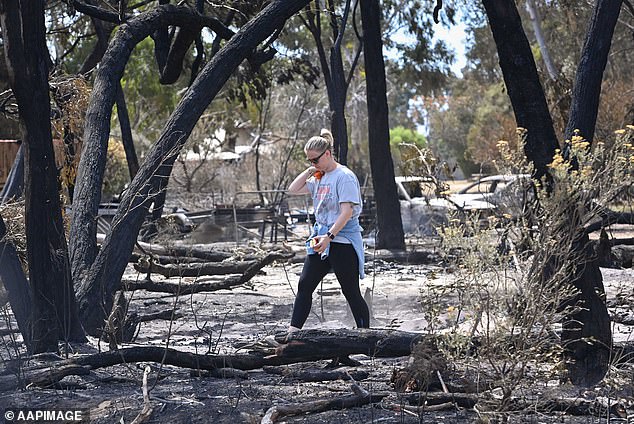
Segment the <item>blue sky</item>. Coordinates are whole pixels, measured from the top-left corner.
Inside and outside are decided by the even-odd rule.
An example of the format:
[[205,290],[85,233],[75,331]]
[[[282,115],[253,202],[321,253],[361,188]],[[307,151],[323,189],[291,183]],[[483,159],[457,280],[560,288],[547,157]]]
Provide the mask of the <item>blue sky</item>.
[[[449,29],[439,24],[434,24],[434,31],[435,33],[434,40],[443,40],[455,53],[455,60],[451,67],[452,70],[457,76],[462,77],[461,69],[466,65],[465,48],[466,38],[465,25],[459,21]],[[391,36],[393,40],[402,43],[411,43],[415,41],[410,36],[399,30]],[[385,51],[385,55],[391,59],[397,58],[397,51]]]

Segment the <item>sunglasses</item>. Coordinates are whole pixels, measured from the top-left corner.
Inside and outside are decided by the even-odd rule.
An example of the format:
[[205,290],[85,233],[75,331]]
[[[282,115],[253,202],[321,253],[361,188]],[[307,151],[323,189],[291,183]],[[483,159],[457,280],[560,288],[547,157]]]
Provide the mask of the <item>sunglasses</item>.
[[321,153],[321,154],[314,158],[307,158],[307,161],[313,164],[317,164],[322,156],[329,150],[327,149]]

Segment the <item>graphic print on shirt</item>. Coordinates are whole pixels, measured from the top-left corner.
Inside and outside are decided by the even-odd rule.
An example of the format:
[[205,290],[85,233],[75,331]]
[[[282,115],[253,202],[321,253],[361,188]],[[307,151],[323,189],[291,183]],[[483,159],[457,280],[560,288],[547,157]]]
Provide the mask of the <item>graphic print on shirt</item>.
[[331,184],[327,183],[325,184],[321,184],[317,187],[316,200],[316,207],[315,211],[317,216],[321,216],[326,217],[337,211],[336,210],[337,203],[333,202],[333,195],[331,191]]

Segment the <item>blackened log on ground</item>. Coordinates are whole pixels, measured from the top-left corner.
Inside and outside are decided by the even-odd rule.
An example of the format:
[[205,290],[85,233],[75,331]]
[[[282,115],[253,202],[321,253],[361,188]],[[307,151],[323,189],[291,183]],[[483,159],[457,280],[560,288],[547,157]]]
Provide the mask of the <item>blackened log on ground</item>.
[[480,395],[476,394],[455,393],[433,392],[412,392],[398,394],[399,400],[407,402],[411,405],[436,405],[450,402],[461,408],[473,408],[478,402]]
[[125,348],[114,351],[104,352],[92,355],[80,356],[71,359],[67,362],[79,365],[88,366],[92,369],[102,368],[124,363],[139,362],[154,362],[197,370],[210,370],[224,368],[232,368],[242,370],[248,370],[259,369],[266,365],[275,366],[284,365],[292,362],[291,360],[274,356],[266,356],[259,354],[227,355],[209,355],[197,354],[175,350],[176,349],[149,346]]
[[21,389],[34,385],[40,387],[51,387],[67,375],[86,375],[91,370],[122,364],[137,362],[153,362],[196,370],[213,370],[227,368],[242,370],[260,369],[264,366],[277,366],[297,362],[297,359],[285,359],[273,355],[266,357],[261,354],[227,355],[202,355],[179,351],[170,348],[166,349],[161,347],[132,347],[89,355],[77,356],[70,359],[61,361],[54,357],[54,366],[49,362],[31,367],[26,367],[23,362],[11,364],[13,372],[0,374],[0,392]]
[[[203,262],[200,258],[180,256],[152,255],[151,258],[153,262],[164,265],[173,264],[198,263]],[[151,256],[134,252],[131,254],[130,261],[132,263],[136,263],[142,260],[147,260]],[[219,262],[225,259],[217,259],[219,260],[209,261],[210,262]],[[227,254],[227,258],[231,256],[230,254]]]
[[204,246],[185,246],[171,245],[165,246],[153,243],[149,243],[138,241],[136,244],[143,253],[169,256],[184,257],[190,257],[199,258],[208,261],[221,261],[231,257],[233,253],[218,250],[215,245],[212,244]]
[[634,238],[628,238],[618,239],[614,238],[610,240],[610,242],[612,247],[620,245],[623,245],[634,246]]
[[162,275],[166,277],[196,277],[204,275],[217,275],[240,274],[244,273],[248,269],[259,262],[255,260],[249,261],[233,261],[220,263],[214,262],[209,263],[203,262],[180,264],[169,264],[165,265],[156,263],[152,261],[143,260],[133,265],[136,270],[144,274],[148,272]]
[[[191,245],[176,244],[164,245],[153,243],[149,243],[137,241],[134,248],[135,252],[130,255],[132,259],[138,258],[141,254],[161,257],[161,256],[177,258],[198,258],[200,263],[201,260],[213,262],[218,262],[230,258],[235,255],[226,249],[229,247],[224,243],[199,244]],[[105,234],[97,234],[96,240],[98,244],[102,244],[105,239]]]
[[263,424],[270,424],[274,423],[279,419],[286,416],[302,415],[308,413],[316,413],[331,410],[351,408],[379,402],[390,394],[386,393],[370,393],[362,389],[358,386],[353,386],[354,394],[346,395],[331,399],[321,399],[309,402],[295,403],[274,406],[268,409],[261,422]]
[[11,391],[19,388],[34,387],[46,388],[53,387],[61,380],[65,377],[71,375],[88,375],[90,371],[89,368],[81,365],[67,363],[63,365],[44,368],[28,369],[21,369],[18,373],[0,376],[0,392]]
[[283,335],[276,336],[276,341],[283,343],[277,350],[279,356],[289,358],[318,359],[340,357],[356,354],[363,354],[373,357],[394,357],[410,355],[413,345],[420,342],[435,343],[432,337],[419,334],[393,330],[359,329],[342,329],[324,330],[318,329],[316,330],[303,330],[291,333],[287,336]]
[[243,284],[249,280],[241,276],[233,275],[221,281],[210,281],[200,282],[198,281],[189,283],[179,282],[168,282],[166,281],[158,282],[150,280],[122,280],[122,289],[130,291],[143,289],[151,292],[168,293],[179,295],[187,295],[196,293],[211,292],[225,289],[229,289]]
[[354,370],[346,371],[338,370],[308,369],[294,370],[287,367],[272,367],[266,366],[262,369],[268,373],[282,376],[284,379],[297,380],[305,382],[335,381],[338,380],[348,380],[352,379],[356,381],[363,380],[369,377],[369,373],[365,371],[358,371]]
[[16,334],[20,333],[20,332],[19,328],[2,328],[4,329],[0,329],[0,337],[4,337],[9,335]]
[[[306,330],[294,333],[290,344],[278,348],[278,353],[294,345],[288,352],[303,354],[300,356],[288,355],[274,355],[272,349],[266,352],[237,355],[200,355],[168,348],[150,346],[126,348],[91,355],[77,356],[67,360],[55,362],[55,369],[71,365],[96,369],[125,363],[140,362],[154,362],[197,370],[211,370],[223,368],[233,368],[239,370],[249,370],[258,369],[268,366],[277,366],[295,363],[330,359],[348,354],[373,352],[374,356],[402,356],[409,355],[413,343],[420,341],[423,335],[389,330],[352,330],[345,329],[336,331]],[[51,375],[51,367],[40,365],[32,368],[22,367],[19,379],[14,375],[0,376],[0,390],[9,390],[26,387],[34,381],[40,381],[47,375]],[[315,349],[315,345],[330,345],[330,348]],[[307,348],[315,351],[308,354],[304,352]],[[77,367],[77,374],[85,372]],[[341,342],[341,347],[335,344]]]
[[179,294],[181,295],[226,289],[245,283],[255,276],[262,268],[270,264],[276,260],[286,260],[294,255],[289,252],[274,252],[267,255],[258,262],[253,264],[240,275],[236,275],[228,277],[221,281],[185,283],[156,282],[148,280],[143,280],[139,281],[127,280],[122,281],[123,288],[127,290],[145,289],[151,291]]

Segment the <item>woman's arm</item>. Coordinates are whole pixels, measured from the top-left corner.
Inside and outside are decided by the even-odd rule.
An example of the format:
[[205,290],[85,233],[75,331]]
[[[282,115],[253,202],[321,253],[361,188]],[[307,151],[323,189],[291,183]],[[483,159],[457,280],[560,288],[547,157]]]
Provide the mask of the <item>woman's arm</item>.
[[315,167],[311,166],[297,176],[289,186],[287,190],[288,194],[296,195],[305,194],[309,194],[308,188],[306,184],[306,180],[312,176],[315,173],[316,169]]

